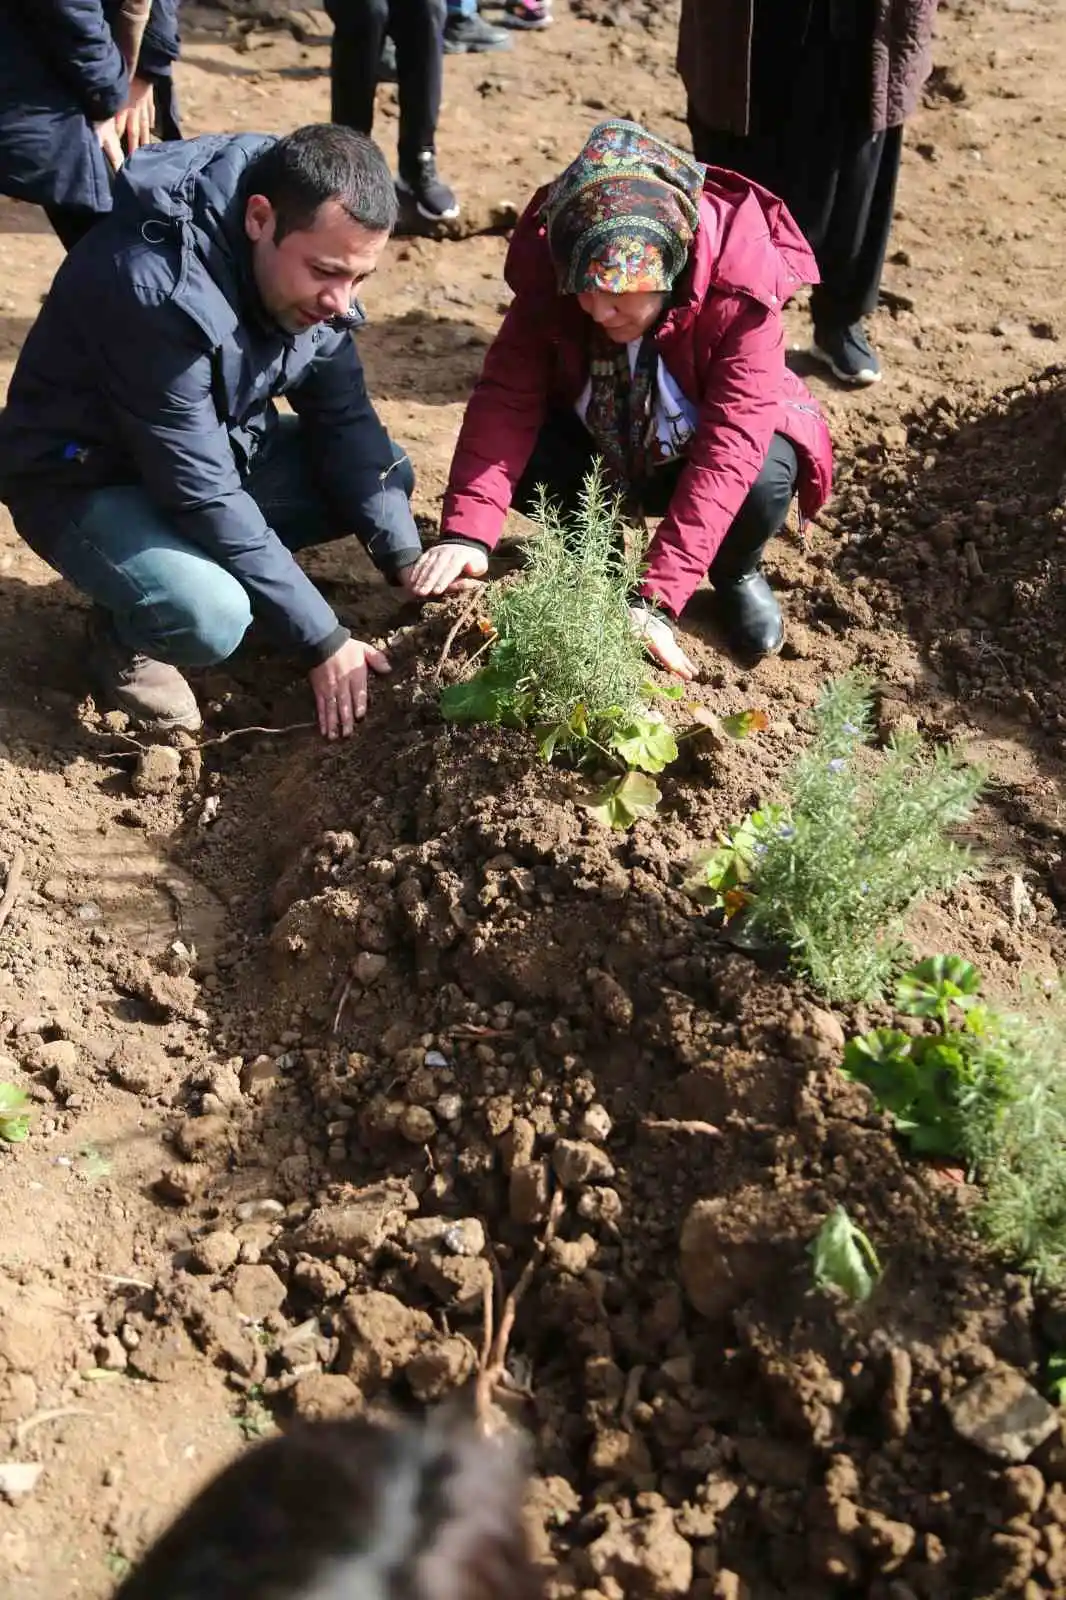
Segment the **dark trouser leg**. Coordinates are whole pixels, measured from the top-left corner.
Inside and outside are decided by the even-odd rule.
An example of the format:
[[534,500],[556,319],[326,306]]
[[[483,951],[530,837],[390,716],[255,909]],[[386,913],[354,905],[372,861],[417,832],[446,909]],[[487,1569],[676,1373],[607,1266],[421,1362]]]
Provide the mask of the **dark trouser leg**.
[[[349,536],[353,530],[338,521],[319,490],[301,421],[292,415],[280,417],[268,446],[256,461],[245,486],[286,548],[294,552]],[[396,464],[396,480],[410,497],[414,490],[414,472],[410,460],[400,447],[390,440]]]
[[43,208],[50,224],[66,251],[70,251],[106,214],[79,207],[47,205]]
[[434,150],[442,100],[444,0],[389,0],[389,33],[395,43],[399,108],[399,166],[402,174],[416,168],[421,152]]
[[687,119],[696,159],[703,163],[739,173],[777,195],[781,195],[787,179],[782,167],[777,140],[770,134],[737,135],[715,129],[702,121],[690,104]]
[[796,451],[790,440],[775,433],[762,469],[720,546],[709,573],[710,582],[718,589],[758,570],[766,546],[784,524],[795,490],[799,467]]
[[594,465],[596,453],[592,437],[574,412],[555,411],[550,413],[541,431],[526,469],[516,488],[513,500],[514,509],[527,516],[533,516],[537,509],[539,488],[543,486],[549,500],[567,521],[580,510],[580,498],[585,478]]
[[848,327],[875,310],[892,223],[902,148],[902,128],[896,127],[869,138],[841,151],[836,177],[834,200],[815,247],[823,282],[812,291],[811,308],[816,328]]
[[369,135],[373,129],[375,95],[380,57],[389,21],[388,0],[326,0],[325,8],[334,25],[331,53],[331,120]]
[[152,77],[155,113],[154,134],[162,141],[177,141],[183,137],[180,116],[180,110],[176,87],[171,72]]

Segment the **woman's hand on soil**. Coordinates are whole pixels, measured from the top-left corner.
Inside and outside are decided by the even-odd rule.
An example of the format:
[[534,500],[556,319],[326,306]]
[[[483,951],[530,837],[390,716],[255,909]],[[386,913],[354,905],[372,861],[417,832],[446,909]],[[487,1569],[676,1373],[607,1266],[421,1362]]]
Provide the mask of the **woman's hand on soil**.
[[368,696],[368,668],[377,674],[387,674],[392,670],[386,654],[357,640],[349,639],[324,662],[312,669],[309,678],[315,697],[320,732],[327,738],[348,737],[354,730],[355,723],[366,715]]
[[116,172],[121,168],[124,159],[120,134],[115,117],[93,124],[94,133],[101,150],[112,170]]
[[688,681],[696,676],[696,667],[680,646],[668,622],[662,617],[650,612],[643,606],[636,605],[629,608],[630,619],[635,633],[642,638],[646,651],[658,665]]
[[425,599],[478,587],[488,570],[488,552],[474,547],[443,542],[423,554],[416,563],[404,570],[401,576],[404,586],[416,597]]
[[154,118],[154,91],[150,81],[135,75],[131,81],[128,103],[117,115],[115,120],[117,135],[124,143],[127,154],[131,155],[139,148],[150,143]]

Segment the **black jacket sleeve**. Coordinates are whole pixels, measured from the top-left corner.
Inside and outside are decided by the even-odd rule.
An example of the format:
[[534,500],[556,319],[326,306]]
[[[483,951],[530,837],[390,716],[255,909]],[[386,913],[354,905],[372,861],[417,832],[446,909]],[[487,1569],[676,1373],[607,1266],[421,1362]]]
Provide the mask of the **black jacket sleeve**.
[[319,353],[286,397],[303,422],[318,483],[340,526],[360,539],[377,568],[390,580],[420,556],[421,544],[407,494],[401,483],[397,456],[367,393],[364,372],[350,333],[330,330],[321,337]]
[[106,18],[101,0],[17,0],[17,7],[43,55],[59,78],[67,84],[89,121],[100,122],[115,114],[128,99],[128,83],[125,65]]
[[213,401],[211,352],[204,348],[184,314],[169,303],[147,304],[123,296],[124,337],[99,342],[99,378],[119,439],[147,493],[182,536],[200,547],[244,585],[255,612],[283,645],[302,651],[309,665],[324,659],[347,637],[331,608],[265,520],[255,500],[243,489],[226,429]]

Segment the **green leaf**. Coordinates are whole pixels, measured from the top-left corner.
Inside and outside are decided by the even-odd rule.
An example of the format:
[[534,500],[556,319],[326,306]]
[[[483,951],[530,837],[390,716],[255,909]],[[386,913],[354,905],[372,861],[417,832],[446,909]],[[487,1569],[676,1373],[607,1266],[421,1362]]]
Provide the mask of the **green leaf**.
[[742,740],[748,737],[751,733],[765,731],[769,725],[769,719],[765,710],[749,709],[742,712],[726,716],[720,719],[719,725],[722,731],[735,740]]
[[676,701],[681,699],[686,692],[683,684],[669,684],[663,687],[648,681],[642,685],[643,692],[649,695],[661,697]]
[[537,742],[538,754],[547,762],[551,761],[560,740],[567,733],[567,724],[561,721],[551,723],[542,723],[535,726],[533,732]]
[[637,771],[630,771],[621,777],[610,781],[596,791],[584,797],[580,802],[596,820],[616,830],[622,831],[629,827],[640,817],[653,814],[661,798],[661,792],[653,780]]
[[866,1235],[851,1220],[844,1207],[839,1206],[826,1219],[809,1248],[813,1261],[814,1280],[818,1288],[834,1286],[854,1302],[861,1302],[868,1299],[881,1275],[881,1267],[874,1247]]
[[0,1082],[0,1140],[7,1143],[22,1143],[28,1138],[30,1125],[29,1115],[22,1109],[29,1105],[29,1097],[26,1092],[7,1082]]
[[442,715],[448,720],[463,723],[496,723],[500,721],[505,698],[498,684],[493,681],[486,670],[465,681],[448,686],[441,695],[439,704]]
[[897,989],[896,1002],[900,1010],[911,1015],[937,1018],[945,1024],[952,1003],[964,1012],[976,1004],[981,985],[980,975],[972,964],[958,956],[936,955],[918,963],[901,978]]
[[675,736],[667,724],[650,718],[632,718],[612,733],[608,741],[609,747],[630,767],[657,774],[678,757],[678,750]]
[[1066,1404],[1066,1352],[1058,1351],[1052,1353],[1047,1362],[1047,1377],[1046,1393],[1053,1403],[1059,1406]]
[[533,696],[519,689],[519,674],[513,650],[506,642],[499,642],[487,664],[469,678],[446,688],[441,695],[439,703],[442,715],[448,720],[464,723],[503,723],[509,726],[524,727],[532,708]]

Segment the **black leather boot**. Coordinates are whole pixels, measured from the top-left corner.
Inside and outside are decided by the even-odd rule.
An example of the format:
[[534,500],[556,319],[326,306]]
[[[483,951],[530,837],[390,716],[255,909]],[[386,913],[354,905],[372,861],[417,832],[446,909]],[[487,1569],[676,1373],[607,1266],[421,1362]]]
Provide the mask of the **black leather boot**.
[[716,582],[715,587],[720,619],[730,645],[741,658],[752,660],[779,653],[784,641],[784,628],[781,610],[769,584],[761,572],[754,570],[731,579]]

